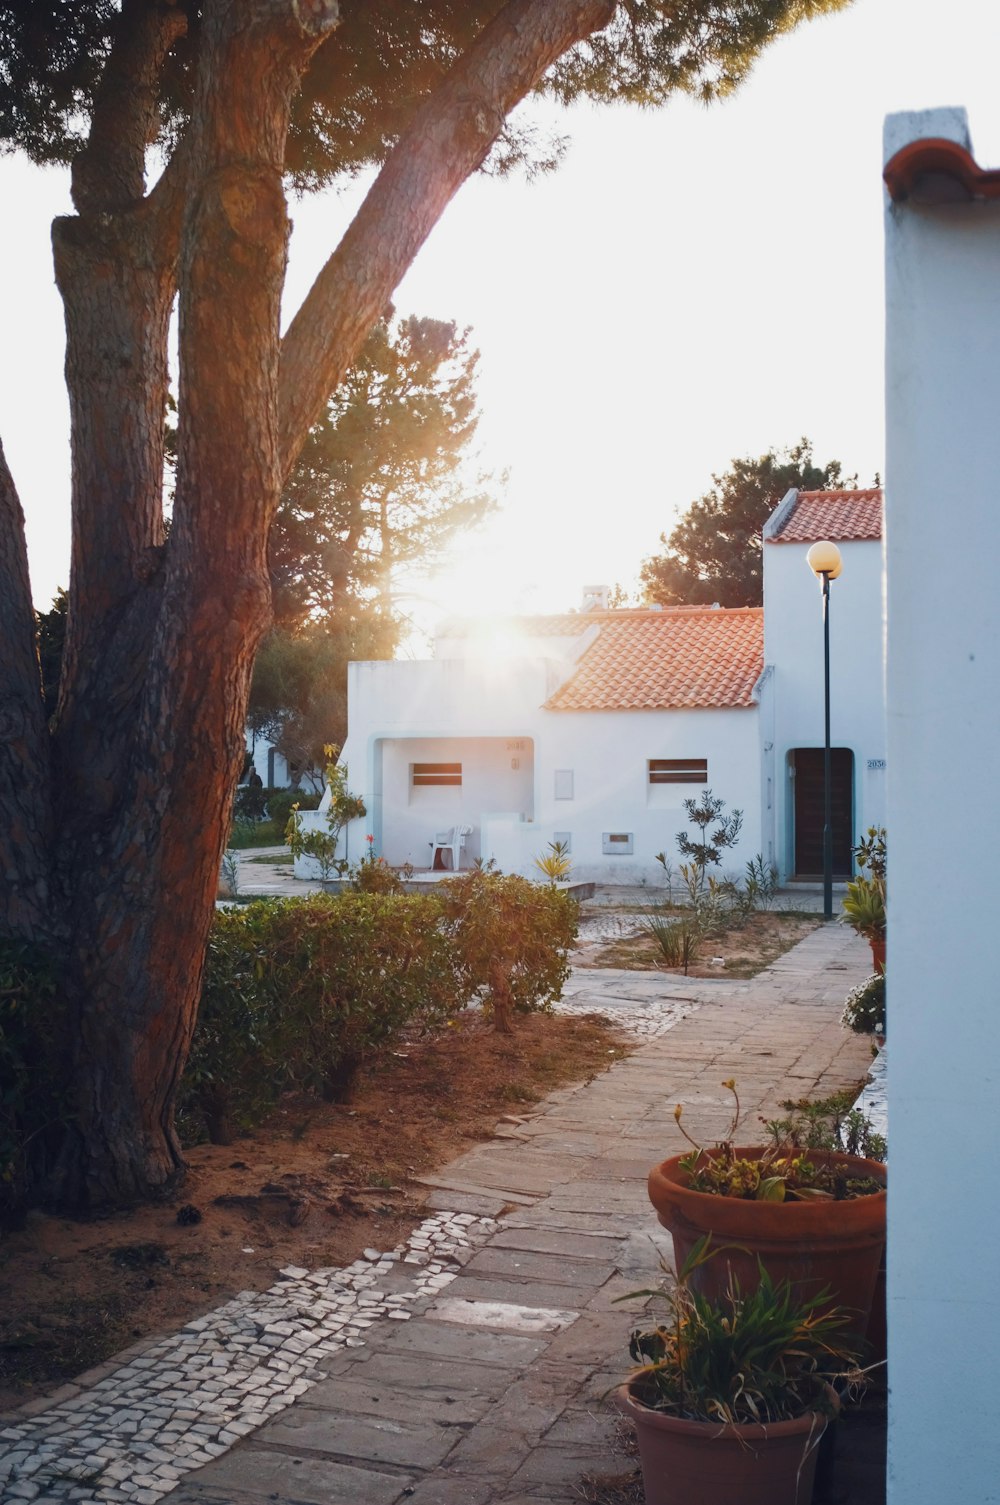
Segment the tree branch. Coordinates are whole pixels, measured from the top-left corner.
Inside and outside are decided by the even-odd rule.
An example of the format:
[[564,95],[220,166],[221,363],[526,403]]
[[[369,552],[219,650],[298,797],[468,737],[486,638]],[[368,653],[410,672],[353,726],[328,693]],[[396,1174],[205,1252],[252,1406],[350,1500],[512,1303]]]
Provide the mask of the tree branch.
[[0,444],[0,642],[5,650],[0,655],[0,934],[36,938],[49,930],[49,841],[51,820],[49,753],[29,582],[23,513],[11,474]]
[[157,84],[163,60],[175,40],[186,31],[187,21],[184,11],[171,0],[124,0],[110,51],[96,96],[87,144],[73,162],[72,183],[74,205],[80,214],[117,212],[139,202],[144,196],[146,149],[155,134],[157,119]]
[[288,475],[309,430],[358,353],[366,335],[456,190],[481,164],[500,133],[510,110],[531,91],[549,67],[574,44],[610,23],[617,8],[616,0],[508,0],[442,85],[420,109],[390,155],[344,239],[324,267],[290,327],[283,342],[280,382],[280,452],[283,477]]

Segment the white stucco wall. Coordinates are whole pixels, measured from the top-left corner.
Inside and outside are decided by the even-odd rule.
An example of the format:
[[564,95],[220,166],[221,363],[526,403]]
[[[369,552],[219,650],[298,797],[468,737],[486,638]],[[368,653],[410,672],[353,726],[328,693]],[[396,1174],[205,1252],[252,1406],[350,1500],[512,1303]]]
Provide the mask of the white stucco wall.
[[[700,798],[703,785],[649,786],[647,762],[652,757],[707,757],[709,786],[733,808],[744,810],[744,831],[739,847],[726,857],[724,870],[738,872],[761,849],[759,739],[756,709],[654,712],[548,712],[543,704],[566,673],[565,663],[551,659],[478,660],[466,657],[419,662],[353,664],[349,673],[349,735],[344,751],[351,791],[362,794],[369,814],[350,834],[352,853],[370,830],[376,837],[376,850],[391,863],[427,867],[433,832],[458,824],[472,824],[466,860],[492,855],[503,870],[535,875],[534,863],[555,839],[569,836],[574,878],[662,885],[664,876],[654,853],[665,850],[677,868],[676,833],[690,825],[681,804],[685,797]],[[416,762],[461,762],[462,786],[413,787],[411,768]],[[605,832],[631,836],[631,852],[610,856],[602,851]]]
[[[842,574],[830,587],[831,746],[850,748],[854,755],[854,842],[870,826],[885,823],[886,763],[884,707],[882,545],[875,541],[838,542],[843,561]],[[765,661],[773,670],[774,847],[783,879],[793,871],[792,830],[793,787],[788,756],[791,749],[824,746],[824,673],[821,587],[806,562],[808,543],[764,543]]]
[[[573,876],[584,881],[663,884],[664,874],[654,855],[663,850],[676,870],[682,860],[675,843],[680,830],[696,834],[682,806],[684,798],[699,800],[705,786],[726,801],[726,813],[738,807],[745,813],[740,844],[725,855],[721,871],[741,874],[745,863],[761,849],[758,712],[752,709],[609,712],[550,712],[536,750],[538,853],[560,832],[570,832]],[[650,758],[707,758],[707,784],[650,785],[647,777]],[[611,856],[602,851],[604,833],[631,834],[633,853]],[[556,798],[556,771],[572,773],[573,799]]]
[[[981,1505],[1000,1498],[1000,1430],[996,1418],[995,1373],[1000,1334],[1000,1167],[995,1132],[1000,1111],[1000,985],[997,968],[994,854],[1000,849],[1000,803],[996,776],[1000,729],[1000,598],[996,567],[1000,498],[1000,203],[954,203],[925,208],[911,201],[886,207],[888,704],[890,899],[888,938],[891,1019],[889,1235],[890,1505]],[[886,157],[917,136],[965,137],[964,116],[949,110],[887,120]]]

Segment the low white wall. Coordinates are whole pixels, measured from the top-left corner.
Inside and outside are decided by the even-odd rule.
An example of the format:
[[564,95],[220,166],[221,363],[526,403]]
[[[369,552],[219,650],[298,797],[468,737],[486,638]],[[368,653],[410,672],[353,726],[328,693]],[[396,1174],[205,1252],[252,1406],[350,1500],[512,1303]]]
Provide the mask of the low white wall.
[[[996,568],[1000,499],[1000,204],[951,202],[932,207],[909,201],[886,210],[889,857],[888,975],[891,1020],[889,1229],[890,1505],[984,1505],[999,1498],[1000,1442],[994,1390],[1000,1323],[996,1254],[1000,1241],[1000,1157],[996,1152],[1000,1027],[994,855],[1000,848],[997,752],[1000,742],[1000,597]],[[956,111],[888,118],[886,156],[916,136],[963,138],[965,121]]]

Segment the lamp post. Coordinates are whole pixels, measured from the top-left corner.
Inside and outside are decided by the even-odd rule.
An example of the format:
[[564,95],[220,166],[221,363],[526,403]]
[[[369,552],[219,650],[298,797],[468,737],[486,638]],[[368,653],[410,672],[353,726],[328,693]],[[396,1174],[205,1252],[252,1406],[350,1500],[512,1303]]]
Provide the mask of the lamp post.
[[818,541],[810,547],[806,556],[809,566],[821,583],[823,607],[824,653],[824,803],[823,858],[824,918],[830,920],[833,916],[832,885],[832,783],[830,729],[830,667],[829,620],[830,581],[839,577],[842,567],[841,553],[835,544],[829,541]]

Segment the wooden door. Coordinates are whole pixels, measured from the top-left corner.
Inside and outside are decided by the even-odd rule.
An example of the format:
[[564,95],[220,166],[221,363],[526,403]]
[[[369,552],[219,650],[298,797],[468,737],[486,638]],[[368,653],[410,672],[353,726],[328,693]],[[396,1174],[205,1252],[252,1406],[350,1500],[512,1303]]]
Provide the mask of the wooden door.
[[[798,748],[790,754],[794,778],[794,873],[797,878],[821,879],[823,875],[824,776],[824,748]],[[831,748],[831,768],[833,875],[839,879],[850,877],[853,871],[853,783],[854,761],[853,752],[847,748]]]

